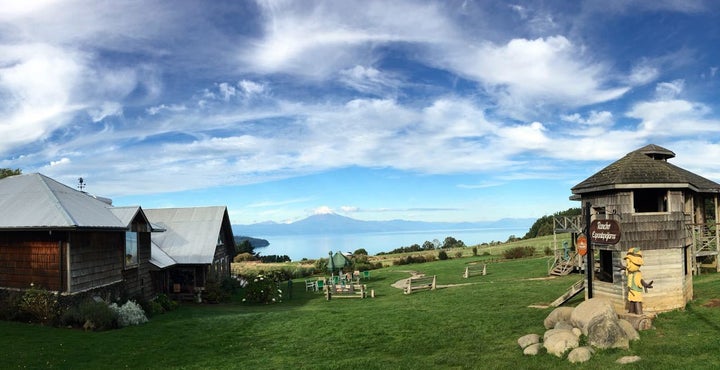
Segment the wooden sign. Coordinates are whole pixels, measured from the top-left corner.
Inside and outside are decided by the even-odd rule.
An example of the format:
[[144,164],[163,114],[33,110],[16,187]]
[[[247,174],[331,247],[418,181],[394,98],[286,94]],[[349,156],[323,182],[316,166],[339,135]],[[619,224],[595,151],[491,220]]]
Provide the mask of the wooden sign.
[[587,252],[587,240],[584,234],[577,237],[576,246],[578,252],[581,256],[585,256]]
[[613,245],[619,242],[621,235],[619,223],[614,220],[595,220],[591,222],[590,229],[590,235],[592,243],[603,244],[608,244]]

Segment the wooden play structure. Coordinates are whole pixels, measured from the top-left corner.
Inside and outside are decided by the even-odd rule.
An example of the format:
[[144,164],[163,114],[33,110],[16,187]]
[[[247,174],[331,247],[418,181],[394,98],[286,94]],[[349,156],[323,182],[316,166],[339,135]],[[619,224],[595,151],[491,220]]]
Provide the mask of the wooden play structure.
[[620,239],[615,244],[592,242],[592,268],[584,268],[587,259],[577,258],[571,244],[568,258],[561,249],[563,259],[558,257],[558,247],[549,268],[550,274],[564,274],[572,270],[583,269],[590,276],[583,285],[587,297],[603,297],[609,299],[619,312],[626,312],[627,278],[621,269],[624,254],[632,247],[642,250],[645,262],[642,269],[647,280],[654,280],[654,287],[645,294],[644,305],[646,312],[660,312],[684,307],[693,295],[693,276],[710,267],[718,272],[718,246],[720,242],[718,204],[719,184],[669,163],[675,155],[672,151],[656,145],[648,145],[630,153],[573,187],[571,199],[581,201],[584,214],[576,220],[560,220],[556,227],[559,232],[570,232],[573,240],[580,232],[588,233],[587,220],[611,220],[620,227]]

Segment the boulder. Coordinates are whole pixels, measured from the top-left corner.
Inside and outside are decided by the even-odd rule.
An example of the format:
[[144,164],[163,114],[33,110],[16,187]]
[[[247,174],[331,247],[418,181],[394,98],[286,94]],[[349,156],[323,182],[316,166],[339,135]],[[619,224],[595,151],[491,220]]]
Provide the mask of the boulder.
[[623,356],[616,361],[616,363],[623,364],[627,364],[636,362],[641,360],[642,359],[638,356]]
[[591,347],[579,347],[572,350],[568,355],[568,360],[572,363],[586,362],[592,357],[593,351]]
[[625,332],[629,340],[633,341],[641,339],[638,332],[629,321],[622,319],[621,319],[617,322],[620,326]]
[[572,311],[570,321],[573,326],[579,328],[584,335],[588,335],[587,327],[589,323],[599,317],[605,317],[609,319],[617,320],[617,315],[612,304],[609,300],[601,298],[592,298],[581,303]]
[[620,325],[617,318],[611,318],[604,316],[596,316],[587,326],[587,340],[589,345],[601,349],[616,348],[629,349],[629,340],[627,334]]
[[526,355],[532,356],[537,355],[542,347],[542,343],[536,343],[528,346],[523,350],[523,354]]
[[548,329],[543,335],[543,341],[547,340],[548,337],[553,335],[557,333],[569,333],[574,335],[572,329]]
[[579,338],[572,333],[572,331],[564,330],[552,329],[547,332],[544,338],[543,344],[549,354],[550,353],[558,357],[562,357],[567,351],[579,347]]
[[524,349],[533,344],[535,344],[539,343],[539,338],[540,338],[538,334],[528,334],[518,339],[517,344],[523,349]]
[[558,322],[570,322],[570,318],[572,313],[574,309],[573,307],[558,307],[549,314],[544,321],[544,325],[546,329],[553,329]]
[[565,321],[560,321],[555,324],[554,329],[558,329],[571,330],[571,332],[574,327],[569,322]]

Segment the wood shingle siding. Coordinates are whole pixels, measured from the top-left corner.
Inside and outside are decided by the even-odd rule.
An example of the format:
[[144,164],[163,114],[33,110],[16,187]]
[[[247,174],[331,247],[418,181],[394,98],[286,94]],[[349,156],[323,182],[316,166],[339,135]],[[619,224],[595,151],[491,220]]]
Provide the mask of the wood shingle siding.
[[70,292],[75,292],[87,290],[97,286],[102,286],[122,280],[124,245],[123,233],[111,232],[76,232],[71,235],[70,251],[71,271]]

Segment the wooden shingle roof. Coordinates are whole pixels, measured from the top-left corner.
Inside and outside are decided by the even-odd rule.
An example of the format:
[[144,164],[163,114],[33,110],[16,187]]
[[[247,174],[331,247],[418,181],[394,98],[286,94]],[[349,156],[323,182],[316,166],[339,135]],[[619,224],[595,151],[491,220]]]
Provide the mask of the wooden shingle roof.
[[572,188],[572,193],[577,195],[587,193],[617,189],[640,188],[687,188],[700,193],[720,193],[720,184],[669,163],[667,159],[675,157],[673,152],[657,145],[651,144],[629,153],[624,157],[609,165]]

